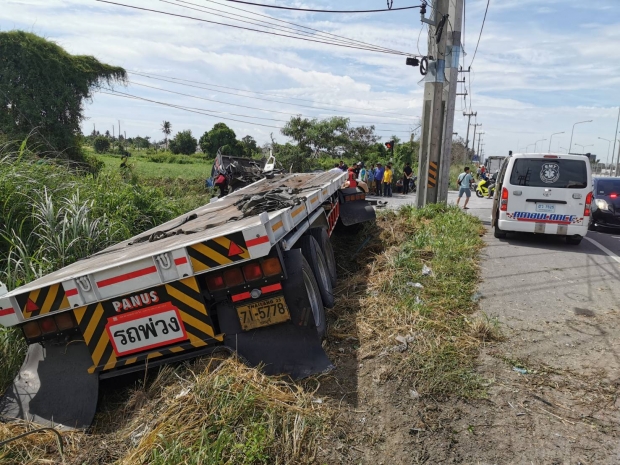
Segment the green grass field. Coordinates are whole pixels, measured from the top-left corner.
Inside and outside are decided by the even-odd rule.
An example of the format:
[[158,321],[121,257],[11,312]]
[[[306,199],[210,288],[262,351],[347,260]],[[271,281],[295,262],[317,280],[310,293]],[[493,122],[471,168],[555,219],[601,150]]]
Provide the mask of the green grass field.
[[[202,161],[197,161],[193,163],[184,164],[168,163],[157,163],[150,161],[145,157],[130,157],[128,163],[133,166],[135,172],[139,177],[150,178],[172,178],[199,179],[203,180],[210,176],[212,166],[212,162]],[[121,162],[119,156],[105,155],[96,155],[96,157],[105,163],[106,169],[111,170],[118,170]]]

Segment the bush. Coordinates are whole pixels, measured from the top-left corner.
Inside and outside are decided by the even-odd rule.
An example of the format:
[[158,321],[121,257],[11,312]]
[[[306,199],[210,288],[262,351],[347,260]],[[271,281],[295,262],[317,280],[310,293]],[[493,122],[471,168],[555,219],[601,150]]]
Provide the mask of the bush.
[[188,155],[192,154],[196,152],[196,148],[198,144],[197,140],[192,136],[191,130],[188,130],[177,133],[176,135],[170,142],[170,150],[175,154],[183,154]]
[[94,143],[94,147],[95,151],[100,154],[104,153],[110,149],[110,140],[103,136],[99,136],[95,138]]

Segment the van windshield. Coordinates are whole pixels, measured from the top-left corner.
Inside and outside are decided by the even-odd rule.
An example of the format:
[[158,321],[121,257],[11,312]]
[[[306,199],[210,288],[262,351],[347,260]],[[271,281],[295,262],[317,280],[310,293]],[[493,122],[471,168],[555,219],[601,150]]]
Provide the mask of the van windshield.
[[582,189],[587,188],[588,185],[586,161],[562,159],[522,159],[516,159],[511,174],[510,181],[510,185],[529,187],[562,188]]

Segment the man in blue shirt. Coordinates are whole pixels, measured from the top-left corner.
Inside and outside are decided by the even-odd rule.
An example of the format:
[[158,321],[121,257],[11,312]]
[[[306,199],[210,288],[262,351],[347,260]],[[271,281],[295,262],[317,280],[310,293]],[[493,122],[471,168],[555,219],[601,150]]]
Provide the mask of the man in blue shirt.
[[376,193],[379,197],[383,195],[382,183],[383,185],[383,177],[385,169],[383,168],[381,163],[377,163],[375,168],[374,171],[374,177],[376,188]]
[[459,206],[460,201],[463,195],[466,194],[466,199],[463,207],[464,211],[468,209],[467,205],[471,196],[471,190],[470,188],[474,181],[471,173],[469,167],[465,167],[464,172],[459,175],[457,179],[457,183],[459,187],[459,192],[457,201],[456,205]]

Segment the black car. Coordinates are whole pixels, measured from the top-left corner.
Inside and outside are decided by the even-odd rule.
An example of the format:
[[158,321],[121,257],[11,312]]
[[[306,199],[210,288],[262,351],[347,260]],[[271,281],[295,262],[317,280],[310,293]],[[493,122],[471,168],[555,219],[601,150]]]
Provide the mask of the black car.
[[593,198],[591,208],[591,213],[589,227],[590,230],[595,230],[599,227],[614,228],[620,228],[620,177],[606,177],[602,178],[593,178]]

